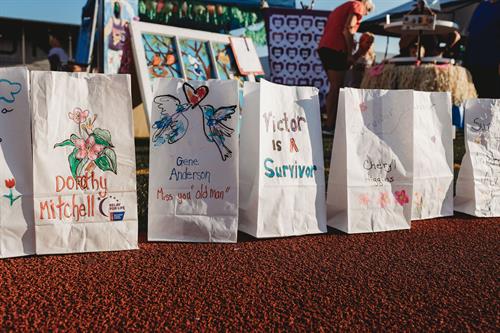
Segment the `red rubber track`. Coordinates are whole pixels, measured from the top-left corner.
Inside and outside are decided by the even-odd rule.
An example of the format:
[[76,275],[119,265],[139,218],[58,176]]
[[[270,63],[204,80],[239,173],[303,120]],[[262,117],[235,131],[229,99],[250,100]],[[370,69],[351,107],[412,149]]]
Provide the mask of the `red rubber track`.
[[142,235],[140,250],[132,251],[19,258],[0,261],[0,314],[2,330],[70,330],[74,329],[100,331],[120,330],[141,331],[149,330],[194,331],[330,331],[334,330],[367,331],[499,331],[499,289],[500,219],[476,219],[460,217],[414,222],[411,231],[404,231],[357,235],[343,235],[332,230],[324,235],[265,240],[256,240],[241,233],[238,244],[146,243]]

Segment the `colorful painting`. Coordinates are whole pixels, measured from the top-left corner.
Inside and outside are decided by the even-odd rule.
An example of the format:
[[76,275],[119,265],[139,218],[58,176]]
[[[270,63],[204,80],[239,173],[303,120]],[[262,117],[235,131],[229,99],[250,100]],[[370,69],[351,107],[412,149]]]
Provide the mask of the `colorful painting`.
[[151,79],[160,77],[175,78],[182,78],[182,72],[177,56],[177,48],[174,37],[143,33],[142,37],[146,60],[149,76]]
[[209,46],[208,42],[190,39],[179,39],[183,63],[187,80],[197,80],[202,81],[216,78],[213,64],[211,60]]
[[216,62],[217,71],[220,79],[225,80],[231,79],[235,79],[239,81],[241,87],[244,81],[246,81],[246,77],[240,75],[237,66],[230,44],[214,42],[212,42],[212,47],[214,55]]
[[85,172],[92,172],[96,166],[103,171],[111,171],[116,174],[117,168],[116,154],[111,139],[111,135],[109,131],[101,128],[93,128],[97,115],[91,116],[89,110],[84,110],[76,108],[68,114],[69,118],[77,124],[78,128],[78,134],[71,134],[70,138],[59,143],[55,144],[54,148],[68,146],[74,147],[73,152],[67,157],[72,175],[75,179],[80,176]]
[[128,27],[131,21],[137,17],[138,0],[104,0],[104,73],[111,74],[116,74],[119,70],[123,53],[123,49],[126,41]]

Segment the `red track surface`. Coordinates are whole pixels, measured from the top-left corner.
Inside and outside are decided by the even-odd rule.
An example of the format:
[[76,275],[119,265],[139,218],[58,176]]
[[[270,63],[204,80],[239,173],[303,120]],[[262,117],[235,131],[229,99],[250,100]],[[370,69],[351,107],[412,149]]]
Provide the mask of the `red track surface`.
[[448,331],[453,330],[494,331],[499,329],[499,289],[500,219],[471,219],[463,217],[414,222],[411,231],[348,236],[334,232],[324,235],[258,241],[242,234],[238,244],[205,244],[141,243],[139,251],[20,258],[0,261],[0,314],[2,330],[93,329],[99,331],[121,329],[142,331],[146,329],[241,331],[258,330],[301,330],[326,331],[337,330]]

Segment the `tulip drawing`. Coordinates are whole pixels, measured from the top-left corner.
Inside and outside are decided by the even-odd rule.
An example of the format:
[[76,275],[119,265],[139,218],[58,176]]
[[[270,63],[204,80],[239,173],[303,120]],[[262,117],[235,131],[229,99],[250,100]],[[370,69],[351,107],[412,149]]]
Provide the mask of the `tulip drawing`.
[[10,206],[13,206],[14,202],[22,196],[23,195],[20,195],[14,196],[13,191],[14,188],[16,183],[14,178],[10,179],[6,179],[5,182],[6,187],[9,189],[9,193],[2,196],[4,197],[10,200]]

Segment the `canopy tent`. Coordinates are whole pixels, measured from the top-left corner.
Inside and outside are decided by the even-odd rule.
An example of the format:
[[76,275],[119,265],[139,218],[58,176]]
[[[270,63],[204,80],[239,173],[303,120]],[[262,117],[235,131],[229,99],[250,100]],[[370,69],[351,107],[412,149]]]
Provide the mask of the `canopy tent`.
[[[259,0],[201,0],[204,2],[212,4],[220,4],[235,5],[250,6],[254,7],[256,6],[260,6],[261,1]],[[295,8],[295,0],[267,0],[267,3],[272,7],[276,7]]]
[[[467,30],[470,19],[476,7],[481,0],[440,0],[441,11],[436,11],[438,19],[452,21],[458,24],[459,28],[459,32],[463,35],[467,35]],[[406,3],[384,12],[362,22],[359,29],[360,32],[368,31],[378,35],[392,36],[396,37],[397,35],[392,34],[384,30],[384,25],[386,22],[386,16],[390,15],[391,22],[402,19],[403,16],[415,7],[416,1],[410,1]]]

